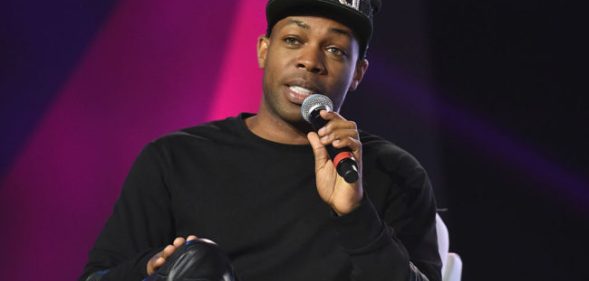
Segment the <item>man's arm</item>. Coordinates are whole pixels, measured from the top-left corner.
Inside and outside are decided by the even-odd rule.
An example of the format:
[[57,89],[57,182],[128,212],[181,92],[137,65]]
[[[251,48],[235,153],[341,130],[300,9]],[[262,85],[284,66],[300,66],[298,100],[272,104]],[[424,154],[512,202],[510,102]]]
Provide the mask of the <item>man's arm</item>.
[[89,259],[79,280],[84,281],[91,275],[97,272],[105,273],[102,280],[142,280],[147,274],[146,264],[152,257],[163,249],[163,245],[168,244],[175,235],[172,226],[173,221],[169,203],[170,197],[166,185],[163,161],[154,144],[149,144],[141,153],[135,162],[125,182],[120,196],[111,215],[89,254]]
[[[440,260],[437,248],[437,238],[435,230],[435,203],[431,187],[424,171],[414,158],[408,155],[395,164],[400,171],[399,180],[403,186],[398,187],[406,193],[390,200],[388,209],[383,211],[383,220],[364,192],[362,173],[362,146],[355,123],[345,119],[335,112],[322,111],[321,116],[328,121],[327,125],[316,133],[312,132],[307,135],[313,149],[316,163],[315,168],[318,193],[339,217],[334,219],[340,238],[340,243],[349,254],[354,264],[354,274],[358,280],[427,280],[426,276],[432,281],[440,280]],[[346,183],[336,172],[332,162],[327,155],[324,145],[331,145],[337,148],[346,147],[350,149],[359,163],[360,180],[354,183]],[[395,204],[394,200],[402,200]]]
[[[379,215],[368,196],[363,201],[360,207],[347,215],[333,218],[340,244],[350,256],[354,265],[355,280],[422,280],[437,281],[441,280],[439,255],[437,249],[437,237],[435,231],[435,221],[430,223],[428,205],[421,205],[419,210],[414,211],[407,209],[400,218],[395,218],[399,231]],[[435,218],[435,208],[431,208],[434,210],[432,217]],[[388,217],[384,213],[382,217]]]

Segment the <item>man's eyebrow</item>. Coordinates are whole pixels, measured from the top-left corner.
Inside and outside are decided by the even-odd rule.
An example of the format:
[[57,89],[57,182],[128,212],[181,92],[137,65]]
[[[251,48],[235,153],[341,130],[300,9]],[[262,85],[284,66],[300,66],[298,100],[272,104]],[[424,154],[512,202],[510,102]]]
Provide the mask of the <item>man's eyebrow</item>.
[[[352,33],[348,30],[334,27],[329,29],[330,33],[335,33],[341,35],[345,35],[345,36],[350,38],[350,39],[354,38]],[[311,27],[306,23],[300,20],[296,19],[288,19],[288,24],[294,24],[304,29],[311,29]]]
[[310,29],[310,26],[302,21],[297,19],[289,19],[288,22],[290,24],[294,24],[304,29]]

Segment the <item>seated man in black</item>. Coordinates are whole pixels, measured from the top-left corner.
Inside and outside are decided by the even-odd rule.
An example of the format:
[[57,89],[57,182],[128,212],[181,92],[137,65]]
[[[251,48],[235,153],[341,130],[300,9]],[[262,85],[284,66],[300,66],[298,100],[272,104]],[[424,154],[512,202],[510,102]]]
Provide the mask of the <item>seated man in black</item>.
[[[369,66],[365,55],[372,32],[372,16],[381,3],[373,0],[270,0],[267,5],[268,31],[257,43],[259,65],[264,70],[263,97],[257,114],[244,113],[237,116],[182,130],[149,143],[139,156],[129,174],[113,213],[96,242],[80,280],[142,280],[173,262],[185,241],[198,237],[211,239],[226,256],[239,280],[422,280],[439,281],[441,264],[437,246],[435,226],[435,199],[425,171],[412,156],[392,143],[358,130],[355,123],[346,119],[338,113],[347,93],[357,88]],[[319,113],[327,124],[315,132],[302,117],[301,105],[308,96],[319,92],[333,100],[333,111],[324,110]],[[349,150],[358,164],[359,180],[348,183],[339,175],[326,151],[327,146]]]

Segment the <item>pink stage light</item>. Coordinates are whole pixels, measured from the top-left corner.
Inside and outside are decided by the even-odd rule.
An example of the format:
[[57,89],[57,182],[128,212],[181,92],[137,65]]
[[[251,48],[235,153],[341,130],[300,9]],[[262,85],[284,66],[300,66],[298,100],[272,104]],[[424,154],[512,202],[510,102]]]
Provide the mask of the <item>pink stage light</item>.
[[255,48],[257,36],[264,32],[265,22],[263,13],[266,0],[233,2],[229,1],[142,1],[129,0],[120,2],[88,48],[86,53],[50,107],[2,182],[0,190],[0,224],[2,228],[2,241],[8,242],[4,250],[7,254],[0,259],[0,270],[4,280],[75,280],[81,272],[91,246],[111,211],[123,181],[133,160],[144,145],[152,139],[172,131],[243,111],[255,111],[261,95],[261,71],[257,69]]

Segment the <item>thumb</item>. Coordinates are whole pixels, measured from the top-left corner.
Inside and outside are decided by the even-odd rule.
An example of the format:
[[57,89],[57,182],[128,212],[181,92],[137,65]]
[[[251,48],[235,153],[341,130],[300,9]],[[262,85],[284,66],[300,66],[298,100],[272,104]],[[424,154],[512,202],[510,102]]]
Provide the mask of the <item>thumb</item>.
[[315,132],[308,132],[307,137],[312,147],[314,155],[316,165],[316,169],[319,169],[323,167],[329,159],[326,148],[325,147],[321,142],[317,133]]

